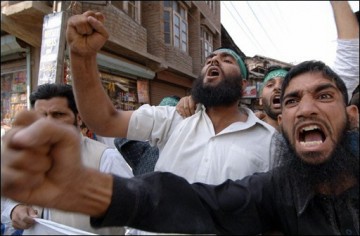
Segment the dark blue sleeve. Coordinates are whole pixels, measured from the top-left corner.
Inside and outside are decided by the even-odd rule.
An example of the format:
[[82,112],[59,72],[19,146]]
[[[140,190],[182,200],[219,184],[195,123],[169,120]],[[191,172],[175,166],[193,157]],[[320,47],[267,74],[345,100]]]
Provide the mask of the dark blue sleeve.
[[118,226],[126,226],[152,232],[202,234],[206,233],[225,234],[258,234],[268,229],[270,224],[271,198],[268,193],[270,188],[268,173],[257,174],[239,181],[227,181],[217,186],[198,183],[190,184],[183,178],[167,172],[155,172],[128,179],[114,176],[113,194],[111,203],[105,215],[100,218],[91,218],[91,224],[95,227]]

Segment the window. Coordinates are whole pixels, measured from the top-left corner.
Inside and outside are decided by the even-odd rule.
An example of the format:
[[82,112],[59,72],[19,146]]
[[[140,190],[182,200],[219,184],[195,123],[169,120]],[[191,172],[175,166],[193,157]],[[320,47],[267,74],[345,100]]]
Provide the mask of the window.
[[202,51],[202,61],[203,65],[205,63],[205,59],[213,50],[213,35],[204,27],[201,28],[201,33]]
[[164,1],[164,39],[166,44],[170,44],[177,48],[178,48],[182,51],[187,52],[188,50],[188,32],[187,15],[187,11],[185,7],[179,2],[175,1]]
[[138,21],[139,6],[137,5],[141,4],[137,1],[127,1],[128,3],[127,2],[128,10],[128,14],[130,17],[136,21]]
[[206,3],[212,11],[213,12],[215,13],[215,1],[205,1]]
[[140,23],[140,1],[111,1],[111,4],[120,9],[126,13],[134,20],[139,23]]

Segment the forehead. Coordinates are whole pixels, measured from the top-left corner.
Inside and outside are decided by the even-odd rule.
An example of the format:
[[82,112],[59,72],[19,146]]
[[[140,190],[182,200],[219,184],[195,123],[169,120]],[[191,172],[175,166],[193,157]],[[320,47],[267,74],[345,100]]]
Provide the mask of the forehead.
[[272,82],[278,82],[282,83],[284,79],[283,77],[275,77],[273,78],[272,78],[265,82],[265,84]]
[[53,97],[55,98],[45,99],[39,99],[35,101],[34,108],[35,110],[40,109],[62,109],[69,109],[68,102],[66,98],[64,97]]
[[289,84],[288,84],[287,88],[283,91],[285,95],[289,93],[291,93],[295,91],[301,92],[302,91],[311,91],[315,89],[319,86],[323,84],[332,84],[340,93],[340,91],[337,87],[334,81],[330,80],[330,79],[323,76],[321,72],[309,72],[296,76],[290,80]]
[[217,55],[224,57],[227,57],[228,56],[235,60],[237,59],[230,53],[226,51],[218,50],[217,50],[213,52],[207,57],[210,58],[214,56]]

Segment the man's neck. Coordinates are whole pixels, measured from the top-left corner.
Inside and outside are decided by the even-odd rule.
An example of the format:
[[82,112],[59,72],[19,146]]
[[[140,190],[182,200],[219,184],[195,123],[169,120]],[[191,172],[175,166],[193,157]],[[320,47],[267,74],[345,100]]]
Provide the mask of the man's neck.
[[214,128],[216,134],[220,132],[233,123],[238,122],[246,122],[248,115],[244,109],[240,109],[237,104],[230,106],[222,106],[206,108],[208,109],[206,111],[213,124]]
[[266,114],[264,118],[262,120],[272,126],[278,131],[280,131],[279,125],[277,120],[272,119],[271,117]]

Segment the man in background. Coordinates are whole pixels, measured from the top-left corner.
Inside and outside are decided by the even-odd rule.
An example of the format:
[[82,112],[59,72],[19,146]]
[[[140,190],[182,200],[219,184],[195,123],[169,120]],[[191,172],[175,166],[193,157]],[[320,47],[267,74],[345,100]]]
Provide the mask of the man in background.
[[259,104],[263,106],[264,115],[260,119],[264,121],[272,126],[279,131],[278,117],[281,113],[281,105],[280,101],[281,91],[281,86],[284,78],[288,72],[289,68],[282,68],[279,66],[273,66],[268,68],[267,73],[264,75],[264,79],[260,91],[260,97]]
[[[59,223],[94,233],[107,234],[122,234],[125,232],[123,227],[119,227],[99,229],[91,227],[88,216],[60,211],[54,209],[40,208],[14,202],[8,199],[5,203],[2,212],[2,219],[10,221],[15,229],[27,229],[35,224],[34,217],[40,217]],[[61,84],[45,84],[39,86],[30,96],[30,102],[31,108],[39,114],[48,119],[66,124],[73,125],[80,132],[80,127],[82,121],[78,112],[71,85]],[[85,166],[93,168],[106,173],[110,173],[125,177],[133,177],[131,169],[117,150],[87,137],[81,135],[81,139],[77,141],[81,144],[81,153],[82,161]],[[65,165],[63,168],[67,168]]]

